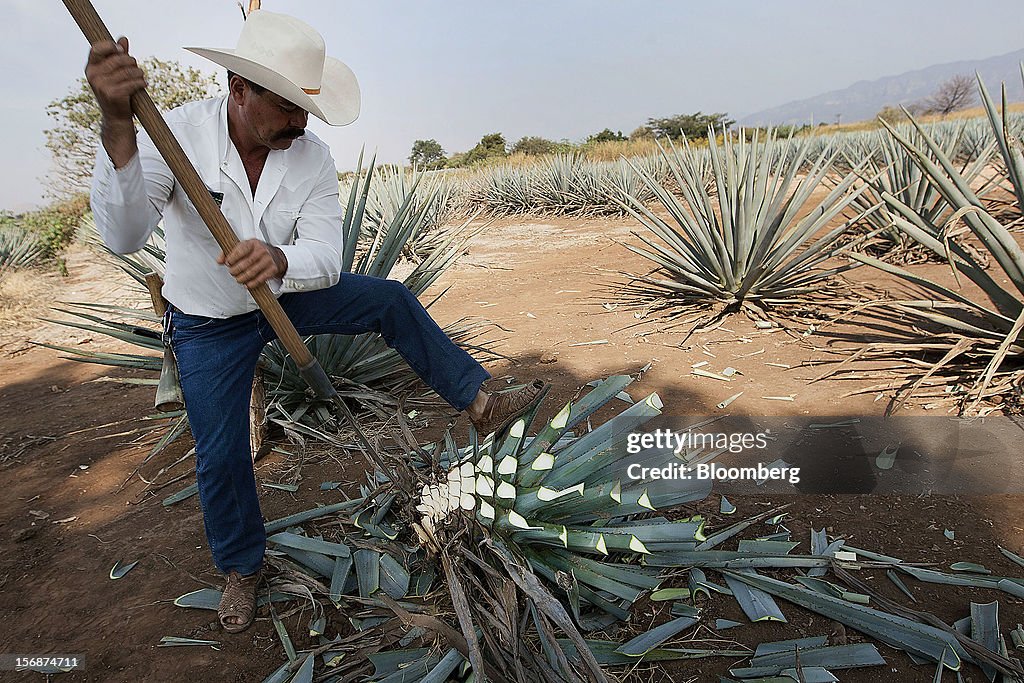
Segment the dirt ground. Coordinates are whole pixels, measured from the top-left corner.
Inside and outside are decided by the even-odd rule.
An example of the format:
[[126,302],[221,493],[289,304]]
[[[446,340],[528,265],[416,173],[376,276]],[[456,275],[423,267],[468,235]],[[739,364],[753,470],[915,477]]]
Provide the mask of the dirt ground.
[[[152,388],[105,381],[106,377],[133,377],[132,372],[73,362],[31,340],[108,350],[117,345],[98,335],[40,323],[36,318],[54,316],[40,308],[33,317],[21,313],[0,332],[0,474],[6,490],[0,510],[0,654],[54,653],[83,655],[85,668],[54,680],[95,681],[260,681],[286,658],[265,608],[252,628],[238,636],[220,631],[213,612],[175,608],[174,597],[220,581],[209,559],[196,497],[168,508],[160,500],[191,482],[188,478],[154,492],[144,483],[188,451],[187,438],[132,475],[150,448],[136,431],[152,407]],[[613,374],[647,372],[628,389],[635,399],[657,391],[671,415],[720,414],[715,405],[742,390],[729,412],[750,416],[881,416],[885,403],[876,393],[842,398],[857,382],[807,382],[821,372],[819,362],[832,357],[816,347],[818,337],[759,329],[745,316],[728,317],[718,329],[686,338],[686,329],[661,331],[655,323],[640,321],[605,293],[615,270],[646,271],[647,263],[621,246],[635,225],[629,220],[520,218],[497,221],[468,246],[468,253],[423,299],[451,287],[431,312],[443,324],[468,315],[485,317],[499,325],[500,351],[510,358],[489,365],[496,384],[538,376],[554,385],[540,416],[547,419],[585,383]],[[789,528],[807,553],[808,529],[825,527],[855,546],[943,567],[960,560],[982,563],[997,575],[1020,576],[1024,571],[998,553],[997,544],[1024,554],[1024,519],[1021,494],[979,495],[1020,472],[1024,456],[1010,453],[1017,469],[980,473],[971,495],[804,494],[775,497],[756,494],[734,498],[738,518],[761,511],[768,504],[791,503]],[[69,260],[70,277],[46,276],[35,281],[35,306],[61,301],[143,302],[101,258],[79,249]],[[315,458],[302,464],[298,493],[260,486],[264,516],[271,519],[341,499],[341,491],[319,491],[321,481],[359,481],[362,463]],[[908,581],[919,606],[950,622],[969,614],[969,603],[998,600],[1004,632],[1024,620],[1024,601],[1002,594]],[[789,624],[751,623],[721,633],[721,639],[745,644],[830,633],[834,642],[859,641],[860,635],[782,601]],[[887,666],[839,673],[843,681],[932,681],[934,668],[913,665],[903,653],[879,644]],[[744,660],[717,658],[651,669],[649,680],[713,681]],[[734,600],[720,598],[709,605],[701,634],[720,617],[746,622]],[[691,365],[706,360],[716,372],[731,364],[741,372],[730,384],[691,375]],[[274,452],[259,462],[257,476],[262,483],[278,481],[288,464]],[[163,635],[219,640],[218,648],[158,648]],[[880,572],[864,572],[866,580],[891,599],[904,599]],[[298,648],[310,644],[303,636],[308,613],[285,620]],[[664,605],[641,603],[633,620],[642,626],[656,621]],[[108,571],[118,561],[141,560],[124,579],[110,581]],[[713,496],[696,508],[718,519],[718,496]],[[0,680],[34,680],[41,674],[0,672]],[[879,284],[878,276],[864,268],[850,277]],[[964,681],[983,681],[979,669],[965,668]],[[161,482],[187,471],[181,467],[161,476]],[[910,406],[905,414],[925,415],[920,406]],[[763,396],[792,396],[792,401],[770,400]],[[943,536],[944,529],[956,530],[954,541]]]

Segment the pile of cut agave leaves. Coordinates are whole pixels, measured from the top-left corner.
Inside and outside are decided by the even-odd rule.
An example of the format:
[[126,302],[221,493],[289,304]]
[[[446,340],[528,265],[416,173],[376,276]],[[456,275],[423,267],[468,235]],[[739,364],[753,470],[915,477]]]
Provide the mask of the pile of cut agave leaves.
[[[469,436],[470,444],[460,448],[448,433],[442,442],[391,460],[362,487],[362,497],[320,507],[268,523],[268,562],[278,571],[259,603],[266,606],[288,658],[265,682],[356,681],[605,681],[654,674],[650,669],[671,666],[675,678],[690,679],[684,659],[734,657],[738,663],[722,681],[834,681],[844,669],[887,665],[872,639],[907,652],[914,662],[935,666],[935,681],[961,679],[966,662],[978,665],[988,680],[1023,681],[1024,668],[1011,656],[999,622],[998,602],[970,603],[970,615],[952,625],[877,594],[854,574],[881,570],[913,601],[904,579],[988,589],[1024,600],[1024,578],[995,577],[980,565],[961,563],[948,573],[846,545],[841,537],[829,541],[824,530],[811,532],[809,554],[796,554],[779,507],[731,524],[710,529],[701,515],[672,521],[658,512],[710,496],[710,484],[703,481],[676,481],[668,492],[652,493],[644,482],[620,479],[627,435],[661,413],[662,403],[656,393],[635,404],[623,390],[632,378],[618,375],[592,384],[589,392],[564,407],[531,438],[527,436],[541,400],[501,438]],[[828,645],[826,635],[759,644],[753,652],[717,633],[742,624],[722,619],[710,623],[699,608],[710,600],[736,600],[750,621],[786,621],[779,598],[841,623],[867,637],[863,642]],[[668,607],[669,620],[642,634],[611,639],[608,634],[628,633],[631,608],[643,598]],[[310,610],[310,649],[297,650],[284,624],[285,617]],[[178,606],[216,609],[221,593],[206,588],[177,598]],[[593,429],[589,417],[617,396],[631,405]],[[353,627],[328,639],[327,613],[339,609]],[[777,531],[766,537],[739,540],[738,550],[723,549],[733,538],[768,525]],[[1024,627],[1009,630],[1010,648],[1024,648]],[[664,454],[653,450],[630,456],[630,462],[653,462]],[[793,571],[792,582],[768,576],[758,570]],[[1002,548],[1003,554],[1024,569],[1024,558]],[[173,638],[168,644],[214,643]],[[721,513],[736,511],[723,496]],[[894,676],[891,664],[882,670],[887,681]]]

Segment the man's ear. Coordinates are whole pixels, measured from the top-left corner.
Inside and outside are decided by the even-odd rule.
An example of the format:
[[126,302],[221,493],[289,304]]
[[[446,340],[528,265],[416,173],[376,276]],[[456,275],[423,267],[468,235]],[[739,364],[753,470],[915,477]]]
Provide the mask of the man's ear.
[[243,101],[245,92],[247,87],[243,79],[236,74],[233,74],[229,80],[228,85],[228,92],[233,101],[236,105],[240,105]]

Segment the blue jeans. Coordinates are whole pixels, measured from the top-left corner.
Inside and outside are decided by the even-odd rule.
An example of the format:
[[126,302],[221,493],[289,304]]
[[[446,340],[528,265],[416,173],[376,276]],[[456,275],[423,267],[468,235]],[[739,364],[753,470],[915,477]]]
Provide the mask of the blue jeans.
[[[216,567],[225,574],[233,570],[247,576],[262,567],[266,539],[251,458],[249,435],[250,391],[256,366],[264,345],[277,337],[261,312],[256,311],[224,319],[188,315],[172,308],[169,317],[170,342],[177,362],[188,417],[195,442],[197,483],[206,534]],[[387,344],[398,352],[425,383],[457,410],[466,409],[490,374],[468,353],[454,344],[430,317],[418,300],[401,282],[343,272],[339,284],[328,289],[282,295],[279,300],[300,335],[380,333]]]

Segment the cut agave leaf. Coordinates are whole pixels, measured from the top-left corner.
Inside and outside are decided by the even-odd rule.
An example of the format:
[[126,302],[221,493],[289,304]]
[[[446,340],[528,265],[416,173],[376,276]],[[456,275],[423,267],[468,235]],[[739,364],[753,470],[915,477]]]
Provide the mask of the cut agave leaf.
[[726,619],[716,619],[715,624],[715,630],[725,630],[739,626],[743,626],[742,622],[739,622]]
[[821,666],[834,670],[839,670],[871,666],[884,665],[885,661],[874,644],[868,643],[858,643],[843,645],[795,649],[753,657],[750,662],[752,667],[778,667],[779,672],[784,668],[791,668],[797,666],[797,652],[800,666]]
[[[633,665],[638,661],[653,662],[714,657],[741,657],[749,655],[749,651],[721,649],[663,648],[657,648],[640,657],[625,655],[616,651],[621,645],[613,641],[593,640],[587,639],[586,643],[593,653],[598,663],[604,665]],[[557,639],[559,646],[571,657],[577,657],[575,646],[567,639]]]
[[367,598],[374,594],[380,587],[380,553],[374,550],[366,549],[360,549],[353,552],[360,597]]
[[916,603],[917,600],[906,585],[894,570],[889,569],[885,571],[887,576],[895,585],[902,592],[912,601]]
[[276,613],[271,611],[272,622],[275,630],[278,635],[289,661],[293,661],[297,658],[297,654],[291,639],[283,622],[277,617]]
[[946,649],[950,648],[960,661],[973,661],[968,653],[952,634],[932,626],[915,622],[905,618],[814,592],[808,589],[759,575],[751,575],[725,570],[738,580],[842,623],[893,647],[904,650],[933,661],[940,661]]
[[411,578],[410,574],[404,566],[388,553],[383,553],[380,558],[380,584],[383,591],[396,600],[404,598],[407,594],[409,589]]
[[[222,591],[209,588],[203,588],[180,596],[174,600],[174,604],[180,607],[216,610],[222,597]],[[280,602],[293,600],[294,596],[274,591],[270,596],[260,595],[257,600],[257,606],[262,606],[270,602]]]
[[348,557],[351,553],[349,547],[344,544],[325,541],[287,532],[280,532],[267,537],[267,542],[288,547],[335,557]]
[[194,483],[184,489],[167,497],[162,501],[162,505],[166,507],[173,505],[186,499],[198,493],[198,483]]
[[[995,602],[981,604],[972,602],[970,606],[971,614],[971,638],[993,653],[1000,654],[999,603]],[[992,666],[981,663],[981,668],[990,681],[994,681],[998,673]]]
[[870,600],[869,596],[859,593],[848,591],[841,586],[823,579],[812,577],[802,577],[798,576],[794,578],[800,583],[807,587],[820,593],[852,602],[865,605],[869,604]]
[[957,562],[950,565],[951,569],[956,572],[967,572],[981,574],[991,574],[993,573],[982,565],[969,562]]
[[1024,568],[1024,558],[1017,554],[1007,549],[1000,546],[999,549],[1002,554],[1009,559],[1020,566]]
[[359,498],[324,506],[319,506],[315,508],[297,513],[269,522],[265,524],[265,533],[271,534],[282,529],[321,517],[345,510],[353,508],[363,503],[365,499]]
[[780,556],[789,554],[792,550],[799,546],[799,542],[795,542],[778,540],[761,540],[741,539],[738,545],[738,551],[744,553],[749,553],[757,555],[769,555]]
[[1011,641],[1016,649],[1024,649],[1024,625],[1018,624],[1016,629],[1012,630],[1010,634]]
[[876,467],[881,470],[888,470],[892,468],[899,450],[899,445],[890,444],[883,449],[876,458]]
[[121,561],[117,561],[110,571],[109,576],[110,580],[116,580],[121,578],[124,576],[133,568],[138,564],[139,560],[136,560],[122,566]]
[[700,610],[695,607],[682,602],[676,602],[671,606],[670,613],[674,616],[680,617],[683,616],[699,618],[700,614]]
[[691,593],[690,589],[686,588],[667,588],[651,592],[650,599],[655,602],[666,601],[670,601],[684,599],[690,597]]
[[352,569],[354,560],[351,555],[347,557],[336,557],[334,565],[331,574],[331,579],[329,589],[329,599],[338,606],[341,602],[341,598],[344,588]]
[[803,681],[803,683],[836,683],[840,680],[824,667],[812,666],[801,666],[799,671],[795,668],[789,668],[781,670],[780,675],[796,681]]
[[720,514],[730,515],[735,513],[737,508],[723,495],[720,502]]
[[756,646],[754,657],[759,657],[771,654],[790,651],[797,649],[807,649],[820,647],[824,647],[827,641],[827,636],[813,636],[803,638],[779,641],[773,641],[761,643]]
[[444,683],[449,680],[450,676],[460,664],[466,661],[458,650],[452,648],[441,659],[428,674],[418,681],[421,683]]
[[289,683],[312,683],[314,675],[314,665],[315,661],[312,653],[308,653],[305,657],[295,674]]
[[616,649],[614,652],[632,657],[640,657],[655,649],[667,640],[671,639],[686,629],[697,623],[697,619],[690,617],[679,617],[673,620],[660,625],[643,634],[637,636]]
[[732,590],[708,580],[703,570],[698,567],[691,567],[689,571],[689,587],[691,591],[691,595],[695,596],[703,592],[707,598],[710,599],[712,591],[723,594],[732,595]]
[[[748,584],[739,581],[730,574],[725,574],[725,580],[743,611],[752,622],[765,621],[776,621],[783,622],[787,621],[778,606],[769,594]],[[734,570],[739,573],[757,576],[756,571],[750,569]]]
[[216,646],[220,645],[220,641],[208,640],[204,640],[189,638],[184,638],[169,636],[163,636],[157,647],[195,646]]

